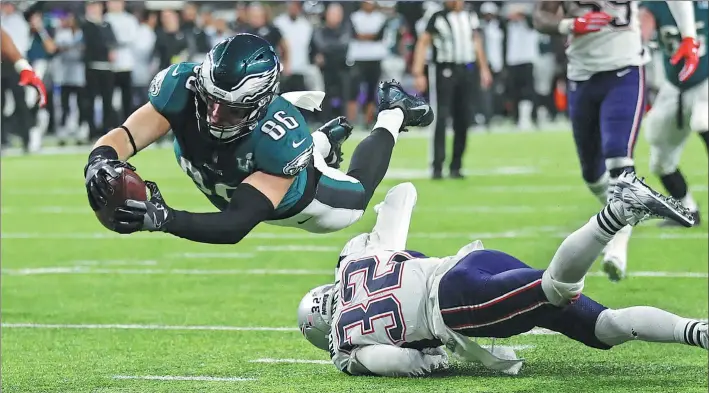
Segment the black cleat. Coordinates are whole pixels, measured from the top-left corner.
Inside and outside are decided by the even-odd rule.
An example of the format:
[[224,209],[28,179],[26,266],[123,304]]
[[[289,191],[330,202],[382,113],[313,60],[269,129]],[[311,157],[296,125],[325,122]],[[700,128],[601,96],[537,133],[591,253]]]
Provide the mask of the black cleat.
[[406,131],[406,127],[424,127],[430,125],[434,119],[434,114],[431,107],[423,97],[411,95],[404,91],[399,82],[392,80],[379,83],[378,92],[378,110],[380,111],[397,108],[401,109],[404,115],[404,120],[400,131]]
[[324,133],[327,137],[331,147],[329,156],[325,157],[325,161],[329,167],[339,169],[343,159],[343,155],[341,147],[350,136],[352,132],[353,128],[344,116],[341,116],[331,120],[316,130]]

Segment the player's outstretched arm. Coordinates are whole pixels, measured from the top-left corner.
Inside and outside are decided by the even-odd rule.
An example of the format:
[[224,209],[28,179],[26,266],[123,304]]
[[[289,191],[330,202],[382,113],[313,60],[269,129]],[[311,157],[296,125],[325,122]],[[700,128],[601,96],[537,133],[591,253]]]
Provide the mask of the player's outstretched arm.
[[129,117],[121,128],[114,129],[99,139],[89,155],[88,162],[84,169],[85,182],[89,203],[93,210],[97,211],[106,199],[110,191],[110,179],[118,176],[117,168],[124,167],[134,168],[125,162],[129,158],[168,132],[170,128],[169,122],[159,113],[155,109],[151,103],[147,103],[136,111]]
[[396,377],[415,377],[428,375],[438,370],[444,370],[448,368],[448,357],[444,350],[439,348],[430,350],[425,353],[416,349],[398,347],[391,345],[369,345],[355,349],[350,356],[345,371],[352,375],[372,375]]
[[115,218],[117,223],[116,228],[119,233],[131,233],[137,231],[163,231],[192,241],[213,244],[236,244],[259,223],[272,217],[274,211],[285,195],[295,178],[270,175],[263,172],[255,172],[247,178],[234,190],[228,207],[225,211],[212,213],[194,213],[175,210],[167,206],[155,184],[146,182],[152,194],[150,201],[127,200],[123,207],[117,209]]
[[163,136],[167,134],[171,127],[168,121],[163,115],[159,113],[151,103],[147,103],[131,114],[121,127],[115,128],[99,139],[94,146],[94,150],[102,146],[106,146],[115,150],[117,160],[125,161]]
[[533,22],[535,29],[546,34],[554,34],[569,35],[567,34],[582,35],[598,31],[611,22],[612,18],[609,14],[602,12],[592,11],[578,17],[565,18],[560,14],[559,9],[562,2],[558,1],[542,1],[537,4],[533,17]]

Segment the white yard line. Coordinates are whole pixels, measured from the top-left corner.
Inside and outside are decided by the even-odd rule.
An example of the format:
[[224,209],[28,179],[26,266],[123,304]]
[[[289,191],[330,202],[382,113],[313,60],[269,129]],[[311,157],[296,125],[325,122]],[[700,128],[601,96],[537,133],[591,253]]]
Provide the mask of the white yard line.
[[[572,231],[566,232],[564,228],[557,227],[556,230],[537,228],[530,228],[498,232],[413,232],[409,234],[408,238],[441,239],[489,239],[512,238],[529,239],[552,238],[565,238]],[[134,241],[139,240],[173,239],[168,235],[149,233],[136,233],[129,235],[121,235],[106,231],[87,233],[53,233],[31,232],[1,232],[0,238],[4,240],[21,239],[30,239],[85,240],[111,240],[122,239]],[[247,235],[246,239],[308,240],[329,239],[350,239],[354,234],[344,231],[328,234],[312,234],[305,232],[292,232],[276,233],[258,232]],[[692,231],[677,231],[657,233],[634,233],[631,239],[670,240],[701,240],[705,242],[709,236],[707,232]]]
[[92,268],[84,266],[73,266],[71,267],[47,267],[31,268],[9,269],[2,269],[2,275],[13,276],[48,275],[71,275],[82,274],[115,275],[333,275],[335,270],[283,269],[120,269]]
[[[551,194],[555,193],[580,191],[585,193],[587,189],[584,185],[579,183],[578,185],[567,185],[549,184],[510,186],[506,185],[496,186],[471,186],[466,189],[473,193],[493,193],[538,194]],[[84,196],[86,191],[83,187],[77,187],[75,188],[39,188],[35,189],[31,188],[7,189],[2,191],[2,195],[38,196],[57,195],[67,195]],[[199,191],[195,188],[191,187],[189,188],[168,188],[164,190],[161,188],[162,193],[167,195],[176,194],[192,194],[199,195]],[[709,188],[707,185],[696,185],[691,187],[691,192],[706,193]],[[84,206],[75,206],[74,208],[80,208],[85,211]]]
[[201,376],[135,376],[117,375],[112,377],[113,379],[122,380],[147,380],[170,381],[194,381],[217,382],[231,382],[252,381],[256,381],[256,378],[234,377],[223,377]]
[[[334,274],[334,270],[320,269],[124,269],[94,268],[87,266],[61,266],[55,267],[20,268],[15,269],[9,268],[2,269],[2,274],[8,276],[55,275],[89,274],[106,275],[213,275],[217,276],[224,275],[328,275]],[[704,279],[709,278],[709,273],[697,272],[640,271],[632,271],[627,273],[629,277],[670,278],[697,278]],[[588,272],[589,277],[605,277],[604,272]]]
[[198,259],[250,259],[255,257],[255,254],[251,253],[225,252],[223,253],[209,252],[203,253],[181,253],[169,254],[168,257],[173,258]]
[[163,330],[186,331],[248,331],[271,332],[295,332],[300,330],[298,328],[290,327],[247,327],[229,326],[169,325],[141,324],[47,324],[25,323],[1,323],[3,328],[49,329],[71,329],[94,330],[98,329],[121,330]]
[[337,252],[341,251],[341,248],[328,246],[320,246],[298,245],[283,245],[279,246],[257,246],[256,249],[257,252]]
[[250,363],[256,363],[279,364],[283,363],[288,364],[312,364],[333,365],[332,361],[326,360],[297,359],[287,359],[265,358],[249,360]]

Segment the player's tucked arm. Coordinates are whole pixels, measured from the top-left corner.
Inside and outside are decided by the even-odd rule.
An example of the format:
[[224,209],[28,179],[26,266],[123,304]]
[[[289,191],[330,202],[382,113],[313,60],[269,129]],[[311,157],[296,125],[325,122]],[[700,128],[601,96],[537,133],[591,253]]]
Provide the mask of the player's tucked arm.
[[[167,133],[171,127],[167,119],[157,111],[151,103],[147,103],[132,113],[124,123],[122,128],[115,128],[100,138],[94,146],[94,151],[100,147],[106,146],[103,150],[113,149],[116,154],[110,153],[113,157],[105,157],[124,161],[151,144]],[[132,137],[133,143],[130,142]]]
[[448,357],[445,351],[433,351],[431,355],[415,349],[397,347],[390,345],[369,345],[355,349],[351,354],[345,371],[352,375],[374,375],[396,377],[409,377],[426,376],[438,370],[448,369]]
[[18,73],[24,69],[31,69],[31,67],[27,61],[23,57],[15,45],[10,36],[5,30],[0,28],[0,45],[2,59],[8,61],[14,65]]
[[692,1],[666,1],[668,7],[676,22],[682,38],[696,38],[697,35],[694,11],[694,6]]
[[533,22],[535,29],[543,33],[552,35],[555,34],[567,34],[573,21],[572,19],[565,19],[559,15],[558,10],[562,3],[561,1],[539,1],[535,7],[533,15]]
[[175,210],[172,219],[167,222],[164,229],[167,232],[179,237],[198,242],[213,244],[236,244],[245,236],[259,223],[270,218],[293,182],[295,178],[274,176],[261,172],[255,172],[245,179],[233,192],[229,206],[225,211],[213,213],[193,213]]

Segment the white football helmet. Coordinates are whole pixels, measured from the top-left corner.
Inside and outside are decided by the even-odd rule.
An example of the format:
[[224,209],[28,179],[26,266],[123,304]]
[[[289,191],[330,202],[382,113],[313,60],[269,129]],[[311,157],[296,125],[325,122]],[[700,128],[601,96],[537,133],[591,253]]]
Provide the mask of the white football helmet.
[[332,314],[332,307],[334,284],[328,284],[314,288],[305,295],[298,306],[298,324],[302,333],[309,342],[318,348],[327,351],[329,347],[329,342],[330,326]]

